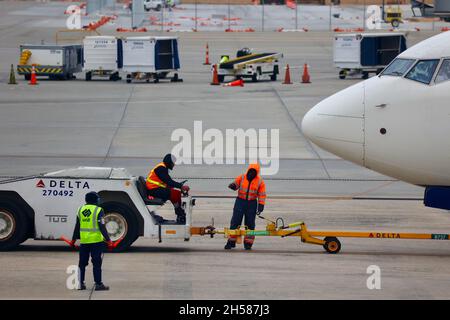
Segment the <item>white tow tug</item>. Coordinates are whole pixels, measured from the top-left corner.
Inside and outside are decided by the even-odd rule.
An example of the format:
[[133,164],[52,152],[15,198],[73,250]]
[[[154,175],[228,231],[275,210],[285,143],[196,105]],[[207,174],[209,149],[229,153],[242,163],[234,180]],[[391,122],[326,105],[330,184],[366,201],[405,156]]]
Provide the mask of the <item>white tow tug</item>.
[[178,239],[189,240],[191,236],[192,209],[195,204],[195,199],[185,193],[182,197],[182,205],[186,213],[186,224],[179,224],[175,221],[161,219],[156,212],[165,203],[160,199],[147,197],[144,177],[133,177],[125,168],[87,167],[80,167],[32,176],[11,179],[0,181],[0,250],[6,250],[13,249],[26,240],[32,238],[36,240],[58,240],[62,237],[71,237],[76,220],[78,207],[84,204],[84,197],[87,192],[94,191],[98,192],[101,198],[101,206],[105,212],[106,227],[113,241],[121,240],[116,250],[123,251],[130,247],[138,237],[154,238],[160,241],[167,239]]

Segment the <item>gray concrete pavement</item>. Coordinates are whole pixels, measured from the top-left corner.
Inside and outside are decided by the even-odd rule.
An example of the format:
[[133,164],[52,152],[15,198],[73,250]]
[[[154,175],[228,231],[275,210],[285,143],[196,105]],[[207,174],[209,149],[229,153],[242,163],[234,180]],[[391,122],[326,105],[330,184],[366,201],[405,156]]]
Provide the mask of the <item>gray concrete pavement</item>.
[[[105,81],[84,82],[82,73],[79,80],[67,82],[41,81],[38,87],[30,87],[22,79],[17,87],[6,85],[10,63],[18,62],[17,49],[20,43],[53,42],[57,28],[44,22],[51,18],[63,22],[64,16],[55,17],[55,9],[49,10],[46,17],[42,9],[33,15],[24,15],[23,10],[33,13],[26,5],[6,2],[1,4],[15,14],[9,15],[2,11],[2,55],[0,59],[1,68],[0,131],[0,176],[23,175],[79,165],[110,165],[127,167],[135,174],[145,175],[148,169],[176,144],[169,139],[174,129],[185,128],[192,132],[194,121],[201,120],[204,128],[216,128],[223,131],[228,128],[280,128],[280,172],[273,178],[310,179],[309,190],[296,183],[279,181],[271,185],[272,192],[279,193],[326,194],[333,190],[332,194],[349,195],[359,192],[366,193],[384,183],[385,177],[343,161],[309,143],[302,135],[300,126],[303,115],[316,103],[325,97],[360,80],[338,81],[332,62],[332,34],[325,32],[293,33],[262,33],[240,34],[218,33],[179,33],[183,83],[138,84],[112,83]],[[244,88],[210,87],[210,67],[202,65],[206,41],[210,46],[211,61],[216,61],[222,53],[232,54],[241,47],[248,46],[257,51],[278,48],[285,54],[284,62],[290,64],[295,85],[288,86],[275,82],[248,83]],[[174,175],[181,177],[234,177],[244,166],[217,166],[213,168],[205,166],[179,166]],[[382,188],[376,195],[420,197],[423,190],[398,182],[392,182],[404,191],[392,194],[397,188]],[[223,185],[206,180],[192,182],[198,192],[223,192]],[[309,63],[313,84],[302,86],[299,82],[302,63]],[[367,187],[361,190],[361,182],[335,183],[335,179],[380,180],[367,182]],[[410,44],[414,43],[430,35],[430,33],[410,33]],[[103,33],[113,33],[112,27],[104,27]]]
[[[206,237],[194,237],[188,242],[167,241],[160,244],[155,240],[138,240],[128,253],[106,254],[104,260],[104,280],[112,289],[108,292],[71,291],[66,289],[66,267],[77,263],[77,255],[62,244],[45,241],[28,241],[16,251],[0,254],[0,263],[2,270],[0,277],[0,299],[28,298],[47,299],[392,299],[449,299],[450,248],[447,242],[424,240],[361,239],[341,238],[342,252],[336,255],[329,255],[319,246],[303,244],[296,238],[270,238],[258,237],[251,252],[244,251],[242,246],[228,253],[223,250],[225,239],[218,236],[213,239]],[[304,219],[311,230],[355,230],[437,232],[448,232],[449,216],[438,210],[424,208],[420,201],[332,200],[297,200],[273,199],[267,203],[267,217],[283,216],[288,223]],[[214,216],[216,226],[228,225],[233,200],[199,199],[194,214],[195,225],[207,225]],[[371,264],[381,268],[381,290],[369,290],[366,285],[367,269]],[[92,287],[92,274],[89,266],[87,274],[87,285]],[[174,212],[165,207],[163,215],[170,217]],[[258,219],[257,228],[264,228],[264,221]]]

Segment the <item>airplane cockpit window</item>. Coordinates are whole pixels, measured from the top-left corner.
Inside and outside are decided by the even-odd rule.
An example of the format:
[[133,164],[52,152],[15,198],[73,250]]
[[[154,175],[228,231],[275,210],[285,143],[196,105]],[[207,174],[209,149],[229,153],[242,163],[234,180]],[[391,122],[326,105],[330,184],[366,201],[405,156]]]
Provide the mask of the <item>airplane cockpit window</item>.
[[445,59],[447,60],[444,60],[438,73],[436,78],[435,83],[439,83],[444,82],[450,80],[450,59]]
[[408,73],[405,78],[412,80],[420,82],[425,84],[429,84],[431,81],[437,66],[439,62],[439,60],[421,60],[416,63],[416,64]]
[[415,60],[413,59],[405,59],[397,58],[399,59],[395,59],[383,72],[382,75],[397,76],[403,76],[412,65],[413,64]]

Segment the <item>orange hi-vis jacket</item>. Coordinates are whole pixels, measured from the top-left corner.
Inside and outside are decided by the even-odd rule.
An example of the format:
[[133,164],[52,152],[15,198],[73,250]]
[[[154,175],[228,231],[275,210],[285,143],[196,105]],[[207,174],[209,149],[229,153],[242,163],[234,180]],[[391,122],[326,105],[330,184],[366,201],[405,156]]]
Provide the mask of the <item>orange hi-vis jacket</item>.
[[167,188],[167,184],[166,184],[159,178],[155,172],[155,169],[161,166],[166,167],[165,163],[164,162],[160,162],[162,163],[157,164],[150,172],[146,180],[146,186],[148,190],[159,188]]
[[[250,164],[248,168],[246,173],[241,175],[236,178],[234,182],[238,188],[238,197],[245,200],[254,200],[258,199],[259,204],[265,205],[266,195],[266,190],[265,183],[263,179],[260,175],[260,164]],[[250,169],[254,169],[257,171],[257,175],[250,183],[246,177],[247,173]]]

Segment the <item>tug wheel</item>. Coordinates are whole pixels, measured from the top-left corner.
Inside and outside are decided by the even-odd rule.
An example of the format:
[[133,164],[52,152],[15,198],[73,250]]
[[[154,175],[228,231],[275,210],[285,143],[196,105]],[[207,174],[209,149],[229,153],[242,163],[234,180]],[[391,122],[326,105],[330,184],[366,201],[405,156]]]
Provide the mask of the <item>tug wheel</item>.
[[128,249],[137,238],[139,234],[138,229],[138,221],[129,207],[124,204],[116,202],[107,202],[101,205],[105,213],[104,217],[106,229],[112,242],[121,239],[123,239],[114,251],[120,252]]
[[331,254],[335,254],[339,252],[341,248],[341,244],[339,240],[335,237],[327,237],[324,239],[325,243],[323,246],[326,251]]

